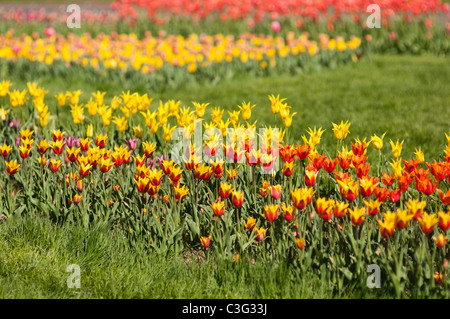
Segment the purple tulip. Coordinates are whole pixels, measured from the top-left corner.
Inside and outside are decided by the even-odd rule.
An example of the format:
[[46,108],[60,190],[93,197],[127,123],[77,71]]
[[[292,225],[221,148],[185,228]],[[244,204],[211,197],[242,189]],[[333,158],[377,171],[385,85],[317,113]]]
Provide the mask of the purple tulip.
[[128,140],[125,139],[125,141],[130,151],[132,152],[136,149],[138,140],[137,138],[131,138]]
[[63,138],[65,141],[68,148],[73,148],[71,147],[76,146],[78,149],[80,146],[80,138],[74,137],[75,136],[68,137],[68,138],[64,136]]
[[14,119],[9,123],[9,127],[11,128],[15,127],[19,130],[20,130],[21,124],[21,122],[19,118],[15,119]]

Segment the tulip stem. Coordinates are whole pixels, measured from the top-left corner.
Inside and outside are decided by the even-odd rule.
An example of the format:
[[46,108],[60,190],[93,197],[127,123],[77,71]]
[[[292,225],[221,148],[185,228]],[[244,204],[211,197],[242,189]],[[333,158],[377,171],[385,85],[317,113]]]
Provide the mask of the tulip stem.
[[220,218],[217,218],[218,227],[218,231],[219,235],[220,246],[223,247],[222,244],[223,246],[221,231],[221,222]]
[[381,174],[382,170],[381,163],[382,160],[381,155],[381,148],[379,151],[379,157],[378,172],[378,176],[380,179],[381,181]]
[[237,210],[237,217],[238,229],[239,234],[240,232],[240,219],[239,215],[241,208],[240,206]]
[[331,175],[331,173],[329,173],[328,177],[329,175],[328,182],[328,195],[330,195],[331,189],[330,190],[331,185],[330,187]]
[[256,202],[256,187],[255,168],[256,167],[252,166],[252,185],[253,189],[254,199]]

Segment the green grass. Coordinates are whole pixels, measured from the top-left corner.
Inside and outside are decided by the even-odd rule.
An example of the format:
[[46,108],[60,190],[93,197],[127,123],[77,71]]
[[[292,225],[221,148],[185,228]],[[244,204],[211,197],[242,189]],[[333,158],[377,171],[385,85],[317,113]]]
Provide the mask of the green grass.
[[[132,246],[120,235],[111,230],[105,225],[98,225],[89,229],[74,225],[57,226],[45,219],[23,218],[11,218],[0,224],[0,298],[157,298],[195,298],[329,298],[333,297],[326,284],[312,278],[302,277],[293,266],[286,264],[270,264],[254,263],[243,261],[238,265],[219,263],[204,259],[203,253],[186,252],[184,256],[177,256],[166,259],[155,255],[138,243]],[[79,264],[81,271],[81,288],[68,289],[67,278],[73,273],[65,271],[70,264]],[[345,292],[334,297],[345,297],[349,292]]]

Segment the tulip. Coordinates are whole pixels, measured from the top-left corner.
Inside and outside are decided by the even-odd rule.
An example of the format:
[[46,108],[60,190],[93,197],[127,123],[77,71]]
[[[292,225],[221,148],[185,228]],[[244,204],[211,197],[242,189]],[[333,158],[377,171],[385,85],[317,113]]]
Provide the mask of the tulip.
[[323,166],[326,172],[330,174],[334,171],[336,167],[338,162],[337,159],[334,159],[332,160],[328,158],[326,158],[324,162],[324,166]]
[[89,145],[91,141],[87,138],[81,138],[80,141],[80,146],[81,150],[85,152],[89,149]]
[[272,31],[276,33],[280,32],[281,28],[281,26],[279,22],[277,21],[272,21],[271,23],[271,27]]
[[245,223],[244,221],[244,225],[247,231],[252,231],[254,228],[256,224],[256,219],[252,217],[249,217]]
[[423,163],[424,161],[424,154],[420,147],[418,148],[420,149],[415,149],[415,152],[414,153],[416,157],[416,159],[419,163]]
[[[443,281],[443,277],[444,279],[442,272],[435,272],[433,276],[434,278],[436,283],[441,283],[442,285]],[[446,277],[448,276],[447,274]]]
[[416,220],[418,220],[422,215],[426,206],[426,202],[424,201],[419,202],[416,198],[415,200],[410,199],[406,204],[407,210],[408,210],[408,214],[413,215],[413,219]]
[[224,163],[220,162],[213,162],[212,164],[211,162],[211,167],[214,174],[216,178],[220,179],[222,177],[224,169]]
[[321,155],[317,153],[316,153],[312,156],[311,161],[311,162],[314,168],[318,171],[323,167],[326,157],[326,155],[324,154]]
[[183,170],[177,166],[174,165],[171,170],[170,173],[170,177],[171,181],[175,183],[179,181],[181,179]]
[[142,144],[145,157],[148,158],[150,158],[153,154],[156,148],[156,144],[154,143],[147,142],[143,142]]
[[366,176],[365,176],[360,179],[360,181],[359,190],[362,196],[366,198],[372,195],[372,194],[375,190],[375,188],[378,183],[378,178],[370,178]]
[[0,152],[3,157],[8,157],[10,154],[12,150],[12,147],[8,145],[4,144],[3,146],[0,146]]
[[270,190],[272,198],[276,200],[278,200],[281,196],[281,191],[282,185],[279,184],[279,185],[270,186]]
[[341,194],[349,201],[355,201],[357,197],[359,192],[358,183],[350,178],[347,179],[343,181],[337,180],[338,184],[339,185]]
[[169,202],[170,198],[171,197],[167,194],[163,196],[163,202],[167,204]]
[[150,183],[148,189],[147,193],[152,197],[155,198],[157,197],[157,193],[158,193],[160,189],[160,185],[155,186]]
[[295,208],[299,210],[303,210],[306,206],[312,202],[312,198],[315,192],[312,188],[299,188],[301,189],[296,189],[293,191],[291,191],[291,199]]
[[432,238],[435,242],[437,247],[439,248],[443,248],[448,242],[448,237],[443,235],[441,232],[437,238],[433,236]]
[[282,170],[283,175],[287,177],[288,177],[292,176],[294,169],[295,164],[292,162],[290,163],[286,162]]
[[189,191],[189,189],[185,188],[184,184],[182,187],[175,187],[175,197],[176,201],[182,201],[187,195]]
[[341,123],[339,125],[332,122],[334,135],[337,140],[342,140],[346,138],[349,132],[349,128],[351,124],[347,121],[344,123],[342,120]]
[[212,205],[210,205],[212,209],[215,216],[220,217],[222,216],[225,210],[225,203],[221,201],[219,200],[221,199],[217,199]]
[[328,200],[325,198],[318,198],[316,201],[316,211],[319,216],[326,221],[330,220],[332,216],[334,207],[334,203],[335,203],[333,199]]
[[277,219],[278,215],[279,205],[266,205],[264,208],[264,213],[263,215],[269,223],[272,223]]
[[46,159],[43,155],[42,157],[38,157],[37,159],[39,164],[43,167],[45,167],[47,163]]
[[354,209],[350,209],[348,210],[350,217],[352,223],[356,226],[358,226],[364,221],[365,217],[365,211],[366,211],[365,207],[359,208],[359,209],[355,207]]
[[264,238],[265,238],[267,229],[264,229],[262,226],[260,229],[256,228],[254,228],[256,237],[257,240],[261,242]]
[[438,221],[438,225],[441,230],[445,232],[450,228],[450,209],[447,213],[441,212],[443,211],[438,212],[438,216],[439,220]]
[[58,155],[62,153],[64,149],[65,144],[66,144],[65,142],[61,140],[56,140],[58,141],[54,141],[50,147],[53,151],[55,155]]
[[305,246],[305,239],[303,238],[297,238],[296,240],[296,244],[299,249],[303,249]]
[[281,102],[282,102],[287,99],[279,99],[279,95],[278,94],[276,98],[274,95],[270,95],[269,98],[269,99],[271,103],[271,110],[273,114],[277,114],[280,110],[280,106]]
[[75,146],[71,147],[73,148],[68,148],[67,151],[67,155],[70,162],[76,162],[78,158],[78,155],[81,150],[80,148],[75,148]]
[[204,248],[206,249],[208,248],[210,244],[211,236],[208,237],[204,236],[200,238],[201,243]]
[[266,196],[267,196],[270,186],[270,182],[268,181],[263,181],[263,184],[261,188],[259,189],[261,196],[265,197]]
[[22,145],[20,146],[19,147],[19,154],[22,159],[25,159],[29,156],[30,150],[27,146]]
[[309,154],[311,149],[309,145],[301,145],[297,144],[297,148],[295,149],[297,157],[301,160],[304,160]]
[[52,130],[51,132],[52,136],[52,138],[54,142],[63,140],[63,136],[67,133],[63,132],[61,132],[58,128],[57,132],[56,130]]
[[405,210],[398,209],[396,212],[396,227],[400,229],[406,228],[412,219],[413,219],[414,215],[410,214]]
[[349,205],[348,203],[340,202],[335,202],[334,205],[333,211],[333,215],[337,218],[344,218],[347,213]]
[[317,170],[306,170],[305,173],[305,185],[309,187],[315,186],[314,185],[316,181],[317,175],[318,177],[319,171]]
[[95,143],[97,147],[104,148],[106,146],[106,142],[108,137],[107,134],[102,135],[104,134],[97,135],[96,133],[96,138]]
[[31,139],[31,137],[34,132],[35,131],[31,131],[28,129],[21,129],[19,133],[20,133],[20,138],[21,140],[26,139]]
[[382,180],[383,184],[387,187],[389,187],[394,183],[396,178],[395,177],[392,173],[388,175],[387,173],[382,173]]
[[428,196],[432,194],[436,191],[438,184],[439,183],[432,183],[432,179],[426,179],[422,180],[417,180],[416,183],[416,189],[420,192]]
[[418,220],[420,224],[422,231],[426,234],[427,234],[431,233],[434,229],[439,220],[438,217],[437,218],[435,214],[429,214],[425,212],[424,212],[420,218]]
[[47,151],[49,149],[49,145],[47,141],[44,139],[42,140],[41,140],[39,144],[36,143],[37,148],[39,153],[42,155],[44,155]]
[[350,167],[351,163],[351,155],[349,154],[345,155],[339,154],[337,158],[339,164],[343,171],[347,170]]
[[161,166],[162,169],[165,175],[170,175],[171,169],[173,168],[174,164],[174,162],[173,161],[163,160]]
[[90,164],[83,163],[77,162],[79,163],[79,167],[80,171],[79,172],[81,177],[85,177],[88,176],[90,171],[93,166]]
[[375,200],[370,199],[367,203],[367,201],[364,201],[364,203],[367,209],[368,213],[369,216],[373,216],[377,215],[380,211],[381,201],[380,203],[377,199]]
[[81,202],[82,196],[83,195],[75,194],[73,198],[73,201],[75,204],[79,204]]
[[437,163],[435,159],[433,163],[434,164],[426,163],[426,164],[430,170],[431,174],[435,177],[436,181],[439,182],[443,181],[448,175],[447,170],[448,170],[447,166],[448,165],[444,162]]
[[244,201],[244,193],[241,191],[233,191],[232,194],[232,202],[234,206],[238,208],[242,206]]
[[107,173],[114,165],[115,164],[111,162],[109,156],[107,159],[101,158],[99,164],[100,171],[103,173]]
[[383,146],[383,140],[386,133],[386,132],[380,137],[376,136],[378,135],[373,135],[371,138],[372,146],[377,150],[381,150]]
[[351,142],[353,155],[358,157],[363,156],[366,154],[367,148],[371,141],[367,142],[365,137],[363,141],[360,141],[357,137],[355,140],[355,143]]
[[55,173],[59,168],[62,164],[60,160],[50,159],[50,163],[49,166],[52,172]]
[[233,185],[222,182],[220,185],[219,190],[219,194],[221,198],[225,200],[226,199],[230,196],[231,192],[232,186]]
[[251,104],[250,102],[248,103],[243,102],[242,106],[238,106],[241,112],[242,116],[242,118],[246,121],[248,121],[250,119],[251,115],[251,111],[256,105],[251,106]]
[[211,177],[213,173],[212,174],[212,169],[211,167],[204,164],[200,165],[202,166],[197,166],[194,173],[195,178],[201,180],[208,181]]
[[390,192],[388,188],[384,188],[377,186],[375,188],[374,194],[378,201],[382,203],[385,202],[388,197],[390,193]]
[[317,146],[320,142],[322,134],[326,131],[321,129],[323,128],[319,128],[318,131],[315,126],[313,130],[309,127],[307,132],[310,136],[310,145]]
[[404,141],[403,140],[400,144],[398,139],[394,145],[394,143],[391,139],[390,141],[390,144],[392,148],[392,153],[394,158],[397,158],[401,155],[402,147]]
[[282,203],[281,208],[283,212],[283,216],[286,221],[291,222],[293,220],[294,216],[294,209],[291,205],[287,206],[286,205],[285,203]]
[[380,228],[380,234],[384,237],[390,237],[393,235],[395,228],[395,222],[390,220],[386,220],[382,221],[378,220],[379,230]]
[[6,160],[5,162],[7,174],[11,176],[17,173],[18,171],[18,169],[21,165],[17,163],[17,161],[16,160],[12,160],[8,163]]
[[401,195],[401,191],[398,187],[397,189],[393,190],[392,189],[389,193],[389,198],[392,203],[395,203],[400,199]]
[[421,163],[418,161],[413,160],[415,159],[411,159],[408,163],[407,161],[403,159],[402,161],[404,162],[405,166],[405,170],[407,173],[411,173],[416,170],[417,170],[418,166]]

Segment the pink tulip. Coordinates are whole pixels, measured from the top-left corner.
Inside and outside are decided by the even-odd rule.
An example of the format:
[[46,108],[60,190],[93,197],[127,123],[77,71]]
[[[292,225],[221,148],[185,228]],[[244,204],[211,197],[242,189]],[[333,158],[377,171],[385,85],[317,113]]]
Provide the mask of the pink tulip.
[[50,37],[54,35],[55,35],[56,32],[55,32],[54,28],[50,27],[48,27],[44,29],[44,32],[45,36]]
[[281,28],[281,26],[279,22],[278,21],[274,21],[271,23],[271,27],[272,31],[277,33],[280,32]]

